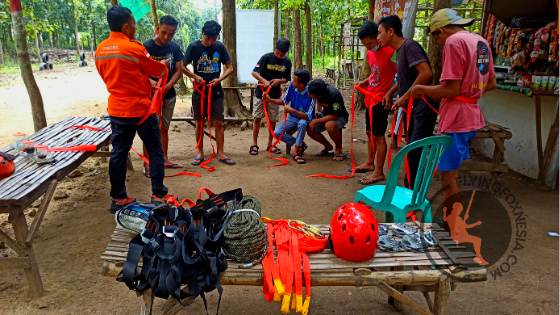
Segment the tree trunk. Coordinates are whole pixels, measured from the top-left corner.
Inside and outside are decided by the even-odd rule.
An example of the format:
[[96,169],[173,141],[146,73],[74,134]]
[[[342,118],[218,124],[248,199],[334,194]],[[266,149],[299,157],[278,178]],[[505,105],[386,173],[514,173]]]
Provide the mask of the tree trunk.
[[305,8],[304,10],[305,14],[306,26],[306,60],[307,68],[311,75],[313,75],[313,47],[312,28],[312,24],[311,11],[309,3],[309,0],[307,0],[305,4]]
[[52,49],[54,47],[53,36],[52,32],[49,32],[48,35],[49,45]]
[[274,27],[273,48],[274,50],[277,41],[279,37],[279,31],[280,33],[279,26],[280,28],[279,17],[280,19],[279,12],[279,0],[274,0]]
[[293,16],[294,38],[294,69],[299,69],[303,68],[303,64],[302,57],[303,54],[301,32],[301,26],[300,9],[295,7]]
[[0,64],[4,64],[4,60],[3,45],[2,40],[0,37]]
[[323,16],[321,13],[319,21],[319,47],[322,60],[322,67],[324,70],[325,66],[325,46],[323,38]]
[[[234,70],[230,76],[224,80],[224,87],[233,87],[238,85],[237,70],[236,45],[236,23],[235,0],[222,0],[223,26],[223,34],[224,44],[229,52]],[[226,89],[224,92],[225,100],[224,98],[225,108],[224,113],[230,116],[241,118],[251,117],[249,111],[241,104],[240,99],[239,91],[235,89]]]
[[286,10],[285,17],[284,33],[284,37],[287,39],[291,38],[290,37],[290,10]]
[[151,10],[153,18],[154,26],[154,33],[156,28],[157,29],[159,27],[159,23],[157,11],[157,7],[156,0],[151,0]]
[[78,20],[76,8],[75,9],[76,4],[73,0],[72,3],[72,15],[74,27],[73,26],[75,40],[76,42],[76,48],[78,56],[80,56],[81,55],[80,42],[78,31]]
[[41,59],[41,51],[39,41],[39,34],[36,30],[35,33],[35,41],[34,39],[35,47],[39,62]]
[[416,19],[418,4],[418,0],[412,0],[408,3],[410,3],[410,7],[405,18],[404,17],[403,26],[403,33],[404,37],[409,38],[413,38],[414,36],[415,29],[416,23]]
[[47,126],[41,93],[36,83],[32,70],[27,45],[22,13],[21,0],[10,0],[10,8],[13,28],[15,37],[17,58],[22,78],[26,87],[30,100],[32,109],[32,113],[35,131],[37,131]]
[[[428,54],[432,69],[433,69],[433,80],[434,84],[438,84],[441,73],[441,69],[442,65],[441,63],[442,47],[439,47],[432,36],[430,36]],[[445,8],[451,8],[451,0],[436,0],[433,13],[440,9]]]
[[368,0],[368,20],[373,21],[374,21],[375,5],[375,0]]

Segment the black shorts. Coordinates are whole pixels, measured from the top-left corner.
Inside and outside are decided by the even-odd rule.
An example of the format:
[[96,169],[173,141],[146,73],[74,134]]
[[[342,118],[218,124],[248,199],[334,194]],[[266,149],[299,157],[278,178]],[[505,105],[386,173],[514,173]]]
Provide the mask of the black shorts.
[[[223,90],[212,91],[211,118],[214,121],[224,121],[224,96]],[[192,95],[192,110],[195,120],[201,120],[203,116],[203,118],[206,119],[208,118],[208,100],[206,96],[204,99],[204,106],[203,108],[204,112],[202,117],[201,117],[200,113],[201,109],[201,105],[200,94],[195,91]]]
[[[390,110],[385,109],[381,103],[379,103],[373,107],[372,111],[373,119],[373,136],[382,136],[385,134],[388,124],[388,117]],[[371,126],[370,121],[369,113],[369,109],[366,109],[365,114],[366,120],[365,118],[366,124],[366,132],[369,134]]]

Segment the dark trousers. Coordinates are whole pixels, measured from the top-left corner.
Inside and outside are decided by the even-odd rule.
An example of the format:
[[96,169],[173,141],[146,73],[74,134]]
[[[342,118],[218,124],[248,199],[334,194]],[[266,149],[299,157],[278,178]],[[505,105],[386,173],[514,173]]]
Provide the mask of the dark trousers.
[[111,136],[112,150],[109,165],[109,173],[111,185],[111,190],[110,194],[112,198],[121,199],[127,197],[126,186],[127,158],[137,131],[144,144],[149,155],[150,173],[152,189],[152,193],[158,197],[166,196],[168,189],[163,185],[164,173],[164,163],[163,152],[160,137],[159,123],[157,118],[154,114],[146,120],[143,124],[137,125],[140,120],[139,118],[123,118],[111,117],[111,126],[112,132]]
[[[421,100],[415,100],[413,108],[413,113],[408,131],[407,132],[408,140],[407,144],[419,140],[432,136],[436,122],[437,114],[427,105]],[[415,149],[408,153],[407,157],[410,170],[410,186],[405,175],[404,186],[413,188],[414,186],[422,151],[422,149]],[[436,109],[440,106],[434,102],[432,103]]]

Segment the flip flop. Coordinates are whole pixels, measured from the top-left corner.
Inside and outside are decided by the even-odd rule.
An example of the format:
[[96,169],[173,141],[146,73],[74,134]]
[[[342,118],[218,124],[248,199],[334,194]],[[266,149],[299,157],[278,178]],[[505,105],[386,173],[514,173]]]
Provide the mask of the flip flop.
[[333,161],[338,161],[338,162],[346,160],[347,156],[345,153],[341,153],[339,154],[335,154],[333,158]]
[[295,155],[294,157],[293,155],[294,162],[295,160],[297,164],[305,164],[306,162],[306,161],[303,157],[299,155]]
[[272,150],[269,146],[267,149],[267,151],[269,151],[274,154],[280,154],[283,152],[280,149],[275,146],[273,148],[272,146]]
[[179,164],[172,162],[168,162],[170,163],[165,163],[164,166],[165,168],[172,169],[179,169],[183,167]]
[[[355,171],[355,173],[365,173],[374,171],[374,169],[370,168],[356,168]],[[348,172],[351,172],[352,170],[353,169],[348,169]]]
[[237,163],[234,160],[229,157],[226,157],[222,159],[218,159],[218,161],[223,163],[227,165],[234,165]]
[[249,154],[252,155],[258,155],[259,149],[258,145],[252,145],[249,150]]
[[334,156],[334,152],[329,150],[324,149],[322,150],[317,154],[315,155],[320,157],[327,156]]
[[197,156],[191,161],[191,165],[196,166],[200,165],[204,160],[201,156]]
[[[371,185],[371,184],[385,180],[385,176],[378,176],[373,178],[369,178],[366,176],[364,177],[362,177],[359,181],[360,184],[365,185]],[[357,171],[356,172],[357,174]]]

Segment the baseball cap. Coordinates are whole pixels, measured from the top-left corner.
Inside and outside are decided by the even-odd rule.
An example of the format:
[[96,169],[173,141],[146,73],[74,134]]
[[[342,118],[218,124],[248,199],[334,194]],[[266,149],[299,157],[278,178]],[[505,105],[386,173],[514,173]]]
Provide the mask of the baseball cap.
[[470,18],[464,18],[458,15],[457,11],[449,8],[444,8],[439,10],[433,14],[430,20],[429,27],[429,31],[430,33],[440,28],[450,25],[470,26],[474,23],[474,19]]

